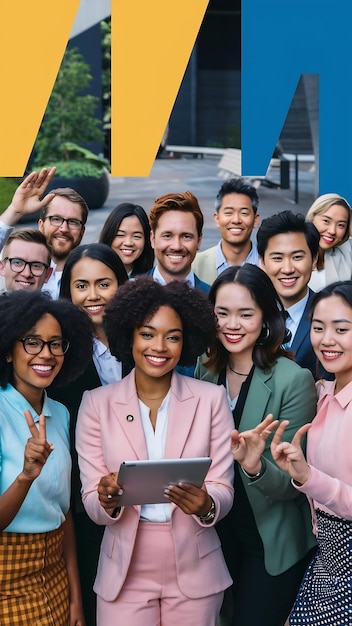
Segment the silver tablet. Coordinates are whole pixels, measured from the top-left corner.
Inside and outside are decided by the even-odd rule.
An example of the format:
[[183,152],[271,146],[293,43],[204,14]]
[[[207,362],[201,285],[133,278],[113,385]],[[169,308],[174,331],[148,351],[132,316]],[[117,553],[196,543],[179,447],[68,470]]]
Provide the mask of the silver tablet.
[[144,460],[128,461],[121,463],[118,476],[118,481],[124,491],[123,495],[119,499],[119,505],[150,504],[163,503],[168,502],[164,495],[164,490],[168,485],[180,482],[185,482],[201,488],[212,460],[208,457],[195,458],[167,459],[154,461],[150,460]]

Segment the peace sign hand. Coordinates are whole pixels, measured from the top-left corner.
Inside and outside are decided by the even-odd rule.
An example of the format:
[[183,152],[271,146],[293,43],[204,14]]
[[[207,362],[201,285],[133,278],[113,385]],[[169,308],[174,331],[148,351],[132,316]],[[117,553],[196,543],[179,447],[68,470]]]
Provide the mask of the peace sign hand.
[[233,457],[243,468],[248,473],[254,476],[261,471],[262,465],[261,457],[266,447],[266,441],[278,424],[278,420],[274,420],[272,414],[268,414],[265,419],[254,428],[240,433],[234,429],[231,434],[231,449]]
[[25,410],[24,413],[28,426],[32,436],[27,441],[24,453],[24,459],[23,472],[28,479],[34,480],[39,476],[49,456],[54,448],[53,444],[49,444],[46,439],[46,418],[42,413],[39,417],[39,430],[37,427],[29,410]]
[[312,424],[306,424],[299,428],[292,439],[291,443],[282,440],[285,430],[289,423],[289,420],[283,420],[276,430],[271,443],[271,452],[274,460],[280,468],[288,473],[295,482],[301,485],[305,483],[308,479],[311,471],[302,451],[302,438],[306,435]]

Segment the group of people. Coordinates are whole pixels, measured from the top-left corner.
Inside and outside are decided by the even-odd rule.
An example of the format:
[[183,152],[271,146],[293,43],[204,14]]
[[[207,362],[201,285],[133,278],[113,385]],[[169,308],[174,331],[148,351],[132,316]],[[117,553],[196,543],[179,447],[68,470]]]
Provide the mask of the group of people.
[[[348,624],[351,604],[351,510],[352,478],[347,444],[352,395],[352,259],[350,232],[351,209],[347,201],[336,194],[324,194],[313,203],[306,216],[285,211],[259,222],[257,190],[241,178],[224,182],[216,198],[214,218],[222,237],[216,247],[199,252],[204,218],[197,199],[190,191],[157,197],[148,215],[141,206],[123,202],[110,213],[95,244],[81,244],[89,210],[83,198],[72,189],[55,189],[45,196],[45,191],[56,170],[52,168],[30,174],[18,188],[0,221],[1,271],[6,286],[0,300],[0,554],[0,623],[7,624],[55,626],[172,625],[197,623],[203,626],[261,626]],[[163,503],[126,506],[119,504],[124,488],[118,476],[120,464],[126,460],[207,457],[213,461],[201,487],[182,482],[165,486]],[[38,229],[13,228],[22,215],[40,210]]]

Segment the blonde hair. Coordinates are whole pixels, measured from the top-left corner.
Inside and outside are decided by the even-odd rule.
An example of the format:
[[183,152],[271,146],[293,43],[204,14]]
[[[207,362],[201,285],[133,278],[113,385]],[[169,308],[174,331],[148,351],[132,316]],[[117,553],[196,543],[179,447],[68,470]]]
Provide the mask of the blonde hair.
[[307,221],[313,222],[315,216],[320,215],[324,213],[333,206],[336,205],[344,207],[347,211],[347,222],[346,231],[344,236],[341,240],[338,245],[340,245],[346,241],[351,235],[351,208],[349,204],[346,199],[339,195],[335,193],[328,193],[320,196],[316,199],[308,210],[306,217]]

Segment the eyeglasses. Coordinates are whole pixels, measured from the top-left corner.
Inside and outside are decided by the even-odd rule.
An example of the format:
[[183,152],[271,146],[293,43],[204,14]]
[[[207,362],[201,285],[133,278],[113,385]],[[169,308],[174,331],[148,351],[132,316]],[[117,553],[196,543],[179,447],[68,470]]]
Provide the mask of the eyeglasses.
[[35,337],[26,337],[17,340],[22,343],[25,352],[31,355],[35,355],[39,354],[43,349],[45,345],[48,345],[50,353],[55,356],[63,356],[68,350],[70,344],[69,341],[63,338],[54,339],[49,341],[45,341],[39,338]]
[[67,227],[71,230],[81,230],[82,226],[84,225],[83,222],[77,219],[72,218],[66,219],[59,216],[45,216],[44,220],[48,219],[49,220],[51,225],[55,227],[60,227],[65,222],[67,223]]
[[42,262],[32,261],[33,262],[28,262],[20,258],[13,258],[5,257],[3,260],[4,262],[9,261],[10,265],[12,271],[19,273],[23,271],[27,265],[28,265],[32,274],[37,277],[42,276],[49,267],[49,265]]

